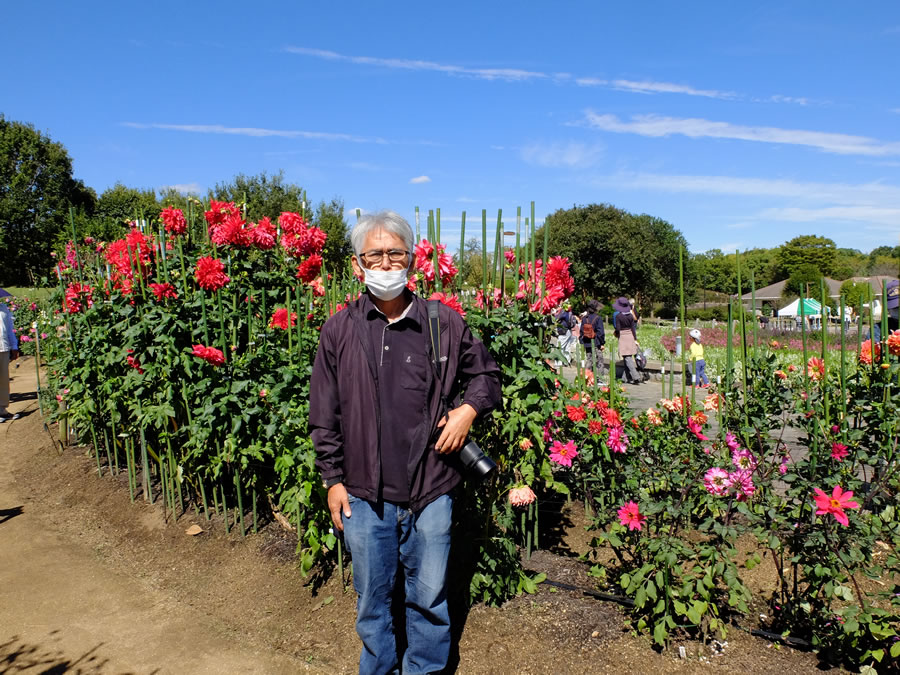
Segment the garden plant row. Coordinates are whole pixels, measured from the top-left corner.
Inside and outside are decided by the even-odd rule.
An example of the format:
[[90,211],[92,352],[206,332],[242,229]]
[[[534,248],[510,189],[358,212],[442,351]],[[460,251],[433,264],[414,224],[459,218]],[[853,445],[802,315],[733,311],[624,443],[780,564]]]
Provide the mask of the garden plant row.
[[[519,559],[538,545],[540,502],[583,501],[591,520],[593,572],[601,585],[632,600],[632,624],[664,646],[675,636],[721,636],[733,620],[749,614],[751,601],[768,603],[766,630],[807,640],[829,660],[871,664],[900,658],[900,612],[897,442],[900,435],[900,334],[883,331],[881,344],[821,336],[815,347],[801,334],[800,367],[784,367],[777,344],[757,345],[742,319],[736,336],[728,325],[723,387],[703,397],[684,387],[638,415],[631,413],[615,380],[603,386],[585,369],[570,383],[554,373],[548,316],[575,291],[567,259],[546,257],[548,228],[544,228],[543,252],[536,251],[533,210],[513,249],[503,250],[501,214],[497,217],[491,269],[484,255],[483,285],[469,301],[457,292],[457,264],[440,242],[440,212],[428,214],[428,232],[416,246],[416,270],[409,287],[426,297],[439,299],[462,314],[502,368],[503,408],[472,430],[475,439],[500,470],[485,484],[467,483],[456,522],[455,568],[472,601],[499,602],[542,581],[524,572]],[[308,384],[320,326],[362,290],[346,270],[325,270],[321,259],[326,236],[297,212],[251,222],[241,204],[213,202],[140,220],[124,239],[108,243],[79,239],[76,232],[58,264],[59,287],[47,311],[30,304],[19,313],[35,320],[34,333],[51,380],[42,390],[42,407],[77,430],[95,449],[98,472],[127,473],[132,498],[158,500],[175,518],[191,507],[245,533],[274,511],[296,527],[302,572],[322,572],[342,561],[317,473],[308,424]],[[741,573],[759,563],[774,566],[779,584],[772,597],[753,599]],[[739,540],[759,543],[749,558],[738,553]],[[801,446],[783,441],[788,427],[799,431]],[[482,250],[489,251],[487,217],[482,211]],[[717,418],[718,434],[709,432],[711,416]]]

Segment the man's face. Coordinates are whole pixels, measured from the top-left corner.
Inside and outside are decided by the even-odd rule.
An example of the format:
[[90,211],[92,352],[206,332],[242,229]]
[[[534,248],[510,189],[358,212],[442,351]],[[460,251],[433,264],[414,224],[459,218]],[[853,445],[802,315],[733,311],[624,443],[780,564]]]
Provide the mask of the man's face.
[[[382,228],[378,228],[369,232],[365,240],[361,253],[365,267],[371,269],[387,271],[408,268],[408,275],[411,275],[414,269],[414,253],[407,250],[406,245],[400,237]],[[358,257],[354,255],[351,260],[352,269],[355,275],[360,281],[364,281],[364,272]],[[399,253],[404,251],[405,255],[400,257]],[[397,259],[392,260],[392,256]]]

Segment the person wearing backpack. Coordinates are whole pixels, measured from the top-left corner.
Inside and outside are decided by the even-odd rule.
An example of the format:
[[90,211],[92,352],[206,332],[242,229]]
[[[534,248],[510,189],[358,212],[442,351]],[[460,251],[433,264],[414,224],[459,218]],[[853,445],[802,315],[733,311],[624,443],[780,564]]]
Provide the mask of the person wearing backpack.
[[593,370],[596,377],[604,373],[604,369],[602,352],[605,345],[605,331],[602,318],[598,313],[601,304],[595,299],[591,299],[587,304],[588,311],[581,323],[580,342],[584,346],[586,366]]
[[577,342],[572,330],[578,322],[572,313],[570,304],[566,304],[563,308],[556,316],[558,341],[557,346],[562,352],[566,360],[566,365],[570,365],[573,357],[572,353]]

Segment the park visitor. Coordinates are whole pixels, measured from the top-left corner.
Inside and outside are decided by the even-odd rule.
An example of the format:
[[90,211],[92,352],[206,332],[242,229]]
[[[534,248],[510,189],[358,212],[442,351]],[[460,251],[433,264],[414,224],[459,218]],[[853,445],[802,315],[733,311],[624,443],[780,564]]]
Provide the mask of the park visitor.
[[[577,324],[577,320],[575,316],[572,312],[572,308],[570,304],[566,304],[563,308],[555,317],[557,324],[557,334],[558,336],[557,345],[566,360],[566,365],[571,365],[576,339],[573,330]],[[558,361],[556,365],[562,365]]]
[[[321,473],[334,526],[342,534],[353,561],[353,584],[358,595],[356,628],[363,645],[359,663],[360,673],[425,673],[442,671],[450,658],[451,634],[447,595],[447,571],[454,490],[460,482],[462,465],[458,455],[474,420],[500,405],[499,369],[482,342],[475,338],[460,315],[440,302],[431,305],[406,287],[414,266],[414,235],[407,221],[393,211],[364,215],[351,232],[353,273],[366,285],[367,291],[324,323],[311,377],[310,418],[317,467]],[[399,657],[391,607],[399,572],[406,581],[398,593],[404,598],[407,650]],[[436,306],[440,354],[432,355],[434,324],[428,315]]]
[[19,415],[8,413],[7,409],[10,403],[10,391],[9,368],[10,362],[16,360],[19,354],[17,337],[14,331],[12,313],[6,302],[0,301],[0,424],[11,420],[18,419]]
[[635,359],[638,349],[636,331],[637,318],[628,299],[624,297],[618,297],[613,304],[615,336],[619,339],[618,352],[622,356],[625,369],[623,373],[623,381],[635,385],[642,383],[642,378],[638,371]]
[[691,338],[690,353],[692,362],[696,365],[695,381],[698,387],[705,388],[710,384],[705,372],[704,348],[701,342],[702,337],[700,329],[692,329],[689,334]]
[[602,318],[598,313],[601,304],[595,299],[591,299],[587,304],[587,312],[581,321],[580,340],[585,350],[586,366],[592,369],[595,375],[599,377],[603,370],[603,361],[602,354],[605,344],[605,332]]

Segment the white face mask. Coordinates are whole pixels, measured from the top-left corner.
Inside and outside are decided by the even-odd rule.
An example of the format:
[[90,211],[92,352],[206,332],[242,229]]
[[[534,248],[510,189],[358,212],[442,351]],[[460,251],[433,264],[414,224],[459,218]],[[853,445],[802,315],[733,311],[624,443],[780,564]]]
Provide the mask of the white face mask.
[[364,274],[364,281],[367,288],[376,298],[385,301],[390,301],[398,297],[406,286],[408,275],[408,268],[387,271],[379,269],[371,269],[363,268]]

